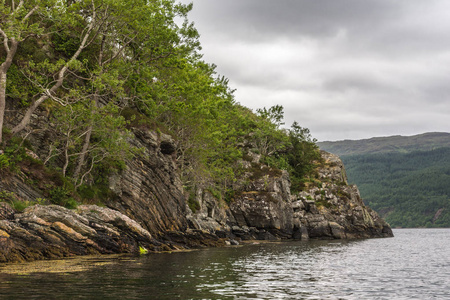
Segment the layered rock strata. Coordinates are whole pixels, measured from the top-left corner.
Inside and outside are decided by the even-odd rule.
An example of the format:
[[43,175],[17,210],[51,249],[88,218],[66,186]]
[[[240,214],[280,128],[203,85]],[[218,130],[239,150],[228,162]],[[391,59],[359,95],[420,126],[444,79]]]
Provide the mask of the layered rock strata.
[[[0,209],[0,261],[18,261],[101,253],[115,253],[138,252],[140,246],[152,251],[160,251],[231,244],[236,244],[243,240],[264,240],[326,238],[331,239],[393,236],[389,226],[374,212],[363,204],[356,186],[348,185],[343,164],[337,156],[322,151],[325,163],[318,170],[320,182],[297,195],[291,195],[289,177],[286,171],[273,170],[261,164],[257,156],[250,162],[242,162],[247,171],[242,179],[236,184],[234,197],[228,203],[218,199],[206,188],[198,190],[195,196],[200,208],[193,212],[187,205],[187,197],[183,189],[174,158],[175,142],[170,136],[133,128],[135,138],[129,141],[144,151],[129,163],[122,173],[110,176],[109,185],[112,196],[105,201],[106,207],[81,205],[75,211],[52,205],[48,206],[37,205],[26,208],[22,213],[13,210],[8,204],[2,203]],[[33,201],[44,196],[38,186],[29,185],[24,172],[17,174],[8,174],[0,179],[0,192],[13,193],[15,197],[24,201]],[[31,141],[38,157],[45,157],[45,139],[37,137]]]
[[347,179],[344,166],[339,157],[321,150],[322,157],[324,160],[324,166],[318,169],[321,187],[314,187],[303,192],[293,199],[292,206],[294,210],[294,215],[295,223],[307,228],[309,238],[334,238],[338,239],[349,238],[389,237],[393,235],[390,226],[382,219],[378,215],[375,211],[364,205],[358,189],[356,185],[348,185]]
[[[348,184],[344,166],[338,156],[322,151],[323,164],[318,168],[319,182],[296,195],[291,195],[289,177],[286,171],[275,172],[260,164],[259,169],[266,169],[266,174],[252,181],[237,193],[228,208],[222,208],[228,215],[227,223],[231,238],[239,240],[249,240],[258,239],[267,240],[316,238],[321,239],[344,239],[386,237],[393,236],[390,226],[368,207],[364,205],[357,186]],[[214,228],[218,228],[224,220],[215,222],[215,218],[200,214],[196,214],[197,228],[215,232]],[[200,201],[202,207],[200,211],[220,211],[221,207],[215,202],[207,201],[205,208],[204,201]],[[210,225],[215,223],[215,227]]]
[[65,257],[75,255],[122,253],[139,252],[139,247],[146,249],[157,249],[159,244],[152,237],[150,233],[133,220],[118,211],[93,205],[81,205],[75,210],[70,210],[60,206],[53,205],[45,206],[37,205],[26,208],[22,213],[16,213],[7,205],[2,203],[0,210],[0,262],[36,260],[37,259]]

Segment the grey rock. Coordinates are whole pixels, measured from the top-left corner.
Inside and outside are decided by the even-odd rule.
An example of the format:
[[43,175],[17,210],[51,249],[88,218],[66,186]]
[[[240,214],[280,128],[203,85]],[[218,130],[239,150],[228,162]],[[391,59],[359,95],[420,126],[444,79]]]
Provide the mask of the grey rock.
[[229,241],[231,245],[239,245],[239,242],[233,239],[229,239],[231,240]]
[[0,220],[0,262],[11,262],[63,257],[74,255],[99,254],[133,252],[137,253],[141,246],[150,249],[155,249],[158,244],[152,237],[150,233],[134,221],[117,211],[107,208],[92,205],[80,206],[78,210],[71,210],[58,206],[51,205],[47,206],[36,205],[26,208],[23,213],[15,214],[13,220]]
[[[358,189],[355,185],[348,185],[347,182],[344,165],[338,156],[322,151],[321,152],[326,164],[318,170],[320,176],[325,183],[320,190],[317,188],[313,188],[300,194],[303,198],[316,197],[317,201],[304,200],[306,214],[304,216],[302,220],[306,225],[308,230],[309,236],[313,238],[355,238],[386,237],[393,236],[389,225],[383,220],[372,210],[364,205]],[[316,206],[318,202],[322,205],[320,207]],[[322,191],[325,196],[322,200]]]
[[[320,187],[312,187],[296,196],[290,194],[290,180],[287,172],[272,170],[260,163],[260,155],[249,153],[250,160],[240,164],[247,169],[242,179],[234,183],[235,195],[231,202],[227,203],[214,197],[207,189],[212,185],[206,178],[194,195],[201,208],[192,213],[187,204],[187,194],[183,188],[175,160],[176,142],[172,137],[147,130],[134,128],[130,143],[144,151],[128,162],[124,171],[109,177],[109,187],[112,195],[106,202],[107,207],[83,205],[76,210],[69,210],[61,207],[36,205],[28,208],[22,213],[17,213],[8,204],[0,203],[0,261],[18,261],[97,253],[112,253],[137,252],[140,245],[154,251],[232,244],[238,240],[264,239],[273,240],[292,238],[305,240],[309,238],[328,238],[332,239],[378,237],[393,236],[390,227],[372,210],[364,205],[356,186],[348,185],[344,165],[336,155],[321,151],[325,164],[317,170],[322,183]],[[29,154],[37,159],[48,157],[48,141],[57,139],[44,112],[37,111],[29,141],[33,149]],[[43,191],[31,186],[19,176],[0,177],[0,190],[14,193],[18,200],[32,201],[43,197]],[[262,176],[256,176],[252,172],[257,166]],[[9,124],[13,124],[17,118],[8,115]]]

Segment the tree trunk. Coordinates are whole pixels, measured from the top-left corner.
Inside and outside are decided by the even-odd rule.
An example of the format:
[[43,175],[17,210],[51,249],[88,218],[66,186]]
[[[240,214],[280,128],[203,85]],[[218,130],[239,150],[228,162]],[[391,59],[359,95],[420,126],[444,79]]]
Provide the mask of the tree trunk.
[[77,183],[78,179],[78,178],[81,172],[82,166],[84,165],[86,156],[87,153],[89,148],[91,135],[92,133],[93,127],[94,126],[90,125],[86,134],[85,139],[80,156],[79,157],[77,165],[73,175],[73,177]]
[[2,137],[3,129],[4,117],[6,105],[6,72],[3,72],[3,68],[1,68],[0,75],[0,145],[2,142]]
[[55,84],[49,89],[44,92],[38,100],[37,100],[29,107],[20,123],[12,129],[12,133],[15,134],[23,130],[29,123],[32,115],[37,108],[47,99],[53,97],[54,93],[61,87],[65,79],[66,72],[68,71],[71,63],[77,60],[82,51],[86,48],[88,44],[88,40],[91,34],[96,23],[96,13],[94,9],[92,17],[92,20],[85,32],[82,40],[77,50],[61,69],[58,74],[58,78]]
[[[86,134],[85,139],[80,156],[79,157],[76,168],[73,175],[73,178],[77,184],[77,185],[81,185],[83,180],[83,176],[78,184],[78,179],[80,175],[81,171],[82,168],[85,163],[86,156],[89,149],[91,136],[92,135],[93,127],[93,122],[91,119],[91,124],[89,125],[88,130]],[[101,71],[103,71],[103,61],[104,47],[106,39],[106,35],[103,35],[101,45],[98,62],[100,67]],[[98,108],[99,104],[98,94],[98,90],[96,90],[94,98],[95,108],[96,109]]]
[[41,104],[47,99],[50,97],[46,96],[41,96],[38,100],[34,101],[31,105],[27,110],[25,114],[20,123],[15,126],[11,131],[14,135],[15,134],[23,130],[30,123],[31,117],[34,112],[40,104]]
[[7,55],[6,60],[1,64],[0,69],[0,144],[2,143],[4,119],[4,117],[6,106],[6,92],[7,76],[7,72],[12,63],[13,58],[17,51],[18,45],[18,41],[13,38],[11,41],[11,46],[12,47],[8,48],[8,42],[6,39],[6,35],[3,36],[5,40],[4,45]]

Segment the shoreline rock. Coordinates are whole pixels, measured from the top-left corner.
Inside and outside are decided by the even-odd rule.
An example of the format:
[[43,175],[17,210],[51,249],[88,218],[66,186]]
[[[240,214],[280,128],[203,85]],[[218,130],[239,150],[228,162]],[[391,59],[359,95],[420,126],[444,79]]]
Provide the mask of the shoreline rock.
[[[21,213],[14,214],[14,218],[0,220],[0,262],[18,262],[42,259],[67,257],[77,255],[125,253],[137,253],[140,246],[151,249],[157,249],[159,245],[152,237],[150,233],[134,221],[117,211],[107,208],[94,205],[81,205],[74,211],[60,206],[52,205],[45,206],[35,205],[27,208]],[[2,211],[9,210],[8,205],[2,205]]]
[[[133,129],[135,137],[131,142],[145,151],[129,163],[124,171],[109,178],[109,186],[112,196],[105,201],[106,207],[91,205],[80,205],[75,211],[53,205],[36,205],[28,207],[21,213],[14,211],[9,204],[0,202],[0,262],[16,262],[67,257],[77,255],[124,253],[139,253],[139,248],[143,247],[151,252],[232,245],[252,240],[323,239],[349,239],[393,236],[389,225],[363,203],[356,186],[348,185],[342,161],[335,155],[321,151],[325,163],[318,169],[320,184],[306,189],[297,196],[290,193],[290,180],[286,171],[273,170],[263,165],[259,164],[258,176],[252,176],[250,168],[243,183],[236,184],[236,192],[230,204],[216,198],[206,188],[197,190],[195,197],[200,207],[194,212],[189,208],[173,155],[175,147],[171,137],[145,130]],[[6,178],[0,178],[0,191],[12,193],[25,201],[33,201],[42,197],[42,191],[27,184],[24,178],[11,174]],[[43,149],[43,140],[33,140],[37,149]],[[259,163],[259,159],[255,158],[250,165]]]
[[[325,164],[317,169],[321,181],[320,187],[314,186],[307,188],[297,196],[291,195],[289,177],[286,171],[277,173],[270,170],[260,178],[255,180],[242,191],[236,195],[229,207],[208,199],[208,194],[199,193],[200,210],[190,216],[191,222],[195,224],[198,229],[208,230],[212,233],[219,231],[228,231],[228,238],[239,240],[270,240],[299,239],[306,240],[310,238],[321,239],[350,239],[384,237],[392,237],[393,233],[389,225],[379,217],[377,213],[364,205],[357,186],[348,184],[344,166],[339,157],[324,151],[320,151]],[[213,215],[206,215],[205,211],[217,212]],[[216,216],[228,216],[225,220]]]

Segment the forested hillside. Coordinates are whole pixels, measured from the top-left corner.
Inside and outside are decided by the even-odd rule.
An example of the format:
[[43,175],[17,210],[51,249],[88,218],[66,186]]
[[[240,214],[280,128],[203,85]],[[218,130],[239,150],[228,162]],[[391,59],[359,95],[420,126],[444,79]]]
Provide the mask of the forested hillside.
[[374,209],[394,227],[450,227],[450,147],[437,148],[441,145],[447,145],[450,141],[450,135],[446,133],[430,133],[411,137],[397,137],[375,138],[367,140],[320,143],[320,147],[329,151],[336,151],[341,157],[346,167],[349,182],[357,184],[365,202]]
[[320,239],[349,239],[393,236],[391,228],[376,212],[364,205],[355,186],[348,185],[341,160],[336,156],[320,151],[309,131],[295,122],[288,129],[283,126],[283,107],[276,104],[253,111],[239,104],[227,79],[216,73],[215,66],[202,60],[198,31],[186,17],[193,6],[180,4],[173,0],[76,0],[0,1],[0,262],[12,262],[92,254],[143,253],[150,251],[174,251],[209,246],[237,245],[243,240]]
[[377,137],[359,140],[327,141],[318,143],[321,148],[337,155],[346,155],[393,152],[405,153],[422,150],[426,151],[444,147],[450,147],[450,133],[438,132],[433,132],[410,136],[399,136]]
[[[186,191],[194,194],[197,186],[209,186],[212,193],[222,200],[233,193],[233,183],[243,171],[241,162],[249,152],[262,156],[261,161],[272,167],[290,171],[294,190],[299,190],[313,171],[312,162],[321,157],[308,130],[294,123],[290,130],[281,129],[284,108],[276,105],[253,112],[236,101],[227,79],[216,74],[214,65],[203,61],[200,52],[199,33],[186,17],[193,5],[183,5],[171,0],[153,1],[128,0],[34,1],[1,1],[0,6],[0,78],[0,171],[4,177],[13,172],[20,172],[26,166],[35,170],[39,169],[42,176],[56,178],[46,190],[46,198],[41,201],[72,206],[84,201],[98,201],[108,196],[106,178],[124,168],[125,162],[143,151],[129,142],[134,128],[154,130],[160,135],[167,134],[176,140],[174,154]],[[35,149],[29,141],[38,138],[48,141],[42,149]],[[11,195],[1,194],[0,200],[16,201]]]

